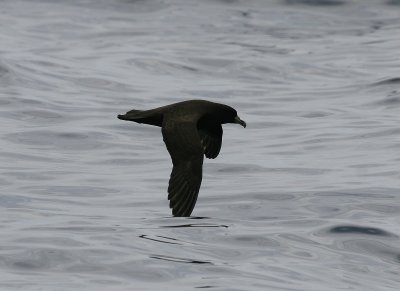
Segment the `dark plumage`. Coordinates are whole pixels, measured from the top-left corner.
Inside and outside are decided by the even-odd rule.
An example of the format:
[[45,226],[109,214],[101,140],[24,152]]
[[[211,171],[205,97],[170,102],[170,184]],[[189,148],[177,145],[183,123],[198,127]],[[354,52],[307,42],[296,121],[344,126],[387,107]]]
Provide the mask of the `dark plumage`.
[[172,159],[173,167],[169,182],[168,193],[168,198],[170,201],[170,207],[174,216],[190,216],[196,203],[202,179],[202,174],[203,154],[208,158],[213,159],[217,157],[221,148],[223,130],[221,125],[227,123],[237,123],[246,128],[246,123],[239,118],[235,109],[226,105],[211,102],[202,100],[189,100],[145,111],[137,110],[132,110],[123,115],[118,115],[119,119],[158,126],[162,128],[163,139]]

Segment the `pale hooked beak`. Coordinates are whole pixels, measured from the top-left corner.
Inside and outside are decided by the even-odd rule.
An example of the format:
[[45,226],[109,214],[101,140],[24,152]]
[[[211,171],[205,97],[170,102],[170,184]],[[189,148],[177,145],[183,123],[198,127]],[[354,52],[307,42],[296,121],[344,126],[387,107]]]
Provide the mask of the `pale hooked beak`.
[[242,120],[237,116],[234,118],[234,123],[236,123],[242,125],[245,129],[246,125],[246,122]]

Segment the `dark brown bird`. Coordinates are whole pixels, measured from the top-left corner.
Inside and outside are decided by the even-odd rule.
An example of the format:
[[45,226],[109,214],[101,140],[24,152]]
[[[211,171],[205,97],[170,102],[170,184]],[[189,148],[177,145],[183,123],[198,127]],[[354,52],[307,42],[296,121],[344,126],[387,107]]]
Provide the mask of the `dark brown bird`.
[[229,106],[208,101],[202,100],[189,100],[149,110],[132,110],[123,115],[118,115],[118,119],[137,122],[161,127],[164,141],[172,159],[173,167],[169,182],[168,193],[168,198],[170,201],[170,207],[174,216],[190,216],[196,203],[202,179],[203,154],[208,158],[213,159],[217,157],[221,149],[223,129],[221,125],[227,123],[237,123],[246,128],[246,123],[238,117],[236,110]]

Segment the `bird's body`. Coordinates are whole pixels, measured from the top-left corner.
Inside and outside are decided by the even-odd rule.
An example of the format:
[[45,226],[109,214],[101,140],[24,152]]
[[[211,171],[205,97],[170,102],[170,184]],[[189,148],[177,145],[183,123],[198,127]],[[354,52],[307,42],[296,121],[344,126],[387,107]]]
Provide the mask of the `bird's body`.
[[173,166],[168,189],[170,203],[170,207],[174,216],[189,216],[192,212],[196,202],[202,179],[202,167],[204,154],[207,158],[217,158],[221,147],[223,130],[221,125],[225,123],[238,123],[245,127],[246,123],[237,116],[236,110],[226,105],[203,100],[189,100],[145,111],[137,110],[132,110],[123,115],[118,115],[119,119],[158,126],[162,128],[163,139],[172,158]]

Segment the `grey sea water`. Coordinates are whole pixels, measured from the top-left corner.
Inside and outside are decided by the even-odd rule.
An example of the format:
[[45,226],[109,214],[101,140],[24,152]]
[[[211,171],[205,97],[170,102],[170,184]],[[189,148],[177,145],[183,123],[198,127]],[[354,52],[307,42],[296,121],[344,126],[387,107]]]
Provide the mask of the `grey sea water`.
[[[111,0],[48,1],[2,0],[0,9],[0,290],[400,290],[400,282],[400,5],[399,1],[216,0]],[[205,160],[203,183],[192,218],[171,218],[166,192],[171,165],[159,128],[120,121],[115,116],[131,109],[148,109],[187,99],[204,99],[232,105],[249,126],[245,129],[232,125],[225,125],[222,151],[217,160]]]

